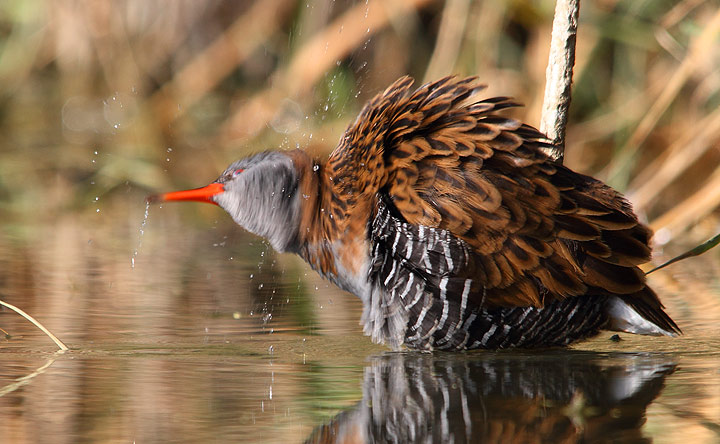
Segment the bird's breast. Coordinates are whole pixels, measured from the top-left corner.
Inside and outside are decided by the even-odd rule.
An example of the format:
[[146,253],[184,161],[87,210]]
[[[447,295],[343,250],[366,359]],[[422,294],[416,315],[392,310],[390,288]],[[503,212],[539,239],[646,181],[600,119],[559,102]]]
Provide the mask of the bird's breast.
[[342,289],[351,293],[365,300],[370,295],[370,284],[368,278],[370,263],[370,247],[368,239],[356,238],[345,238],[332,241],[325,241],[309,245],[301,252],[301,256],[310,264],[313,269]]

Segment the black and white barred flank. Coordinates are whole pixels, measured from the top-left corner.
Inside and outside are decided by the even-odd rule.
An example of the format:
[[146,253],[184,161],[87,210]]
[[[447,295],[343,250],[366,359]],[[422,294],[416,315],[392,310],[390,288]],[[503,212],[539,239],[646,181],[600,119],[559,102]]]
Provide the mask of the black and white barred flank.
[[[608,322],[605,295],[576,297],[553,301],[542,308],[529,307],[488,307],[484,305],[483,289],[467,272],[471,269],[472,253],[466,243],[445,230],[412,225],[402,221],[381,198],[378,202],[376,216],[371,225],[372,257],[370,280],[382,295],[371,309],[377,311],[366,316],[366,332],[395,346],[402,343],[411,348],[424,349],[455,350],[459,349],[560,346],[597,334]],[[404,329],[390,323],[400,324],[404,323]]]

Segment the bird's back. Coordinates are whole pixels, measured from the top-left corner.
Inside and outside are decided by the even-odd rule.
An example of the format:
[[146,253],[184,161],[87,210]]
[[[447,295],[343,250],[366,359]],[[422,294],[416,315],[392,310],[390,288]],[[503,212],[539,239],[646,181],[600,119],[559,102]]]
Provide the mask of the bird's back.
[[596,333],[602,327],[654,334],[679,332],[637,266],[649,260],[650,229],[638,222],[629,203],[606,184],[557,164],[544,153],[552,147],[539,131],[497,112],[516,104],[506,97],[472,101],[472,96],[479,88],[474,78],[445,78],[412,91],[412,80],[404,76],[368,103],[324,166],[325,206],[333,222],[327,230],[337,236],[363,236],[369,247],[368,293],[363,296],[365,330],[376,340],[422,348],[457,348],[561,345]]

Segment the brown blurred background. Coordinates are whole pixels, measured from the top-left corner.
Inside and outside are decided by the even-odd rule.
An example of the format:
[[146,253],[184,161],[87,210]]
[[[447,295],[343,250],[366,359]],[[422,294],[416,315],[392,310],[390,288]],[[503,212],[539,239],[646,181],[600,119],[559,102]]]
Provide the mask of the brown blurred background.
[[[486,94],[514,96],[526,105],[515,115],[538,126],[554,1],[313,0],[219,1],[42,1],[4,0],[0,5],[0,210],[6,222],[46,221],[65,211],[96,211],[98,203],[119,198],[137,202],[149,190],[202,185],[215,177],[229,161],[255,150],[301,146],[322,155],[330,151],[364,102],[399,76],[408,73],[421,82],[452,73],[477,75],[490,86]],[[600,0],[582,3],[566,161],[572,168],[604,178],[627,194],[659,231],[657,240],[661,245],[701,221],[699,239],[717,230],[716,212],[720,198],[720,107],[720,1]]]
[[[41,350],[55,350],[50,341],[14,312],[0,310],[0,328],[9,333],[0,348],[0,388],[11,387],[0,395],[0,442],[79,442],[246,441],[285,442],[302,439],[317,425],[359,401],[365,356],[382,351],[360,332],[361,303],[320,278],[295,256],[273,254],[271,247],[237,228],[226,214],[207,204],[154,207],[143,222],[144,196],[155,191],[201,186],[214,179],[230,161],[256,150],[303,147],[322,157],[331,150],[366,100],[406,73],[421,82],[449,74],[476,75],[489,85],[485,95],[512,95],[527,106],[512,112],[531,125],[539,125],[554,0],[366,0],[161,1],[131,0],[44,1],[2,0],[0,10],[0,298],[27,310],[76,350],[50,366]],[[657,230],[656,247],[671,241],[675,251],[656,251],[657,260],[720,231],[720,0],[588,0],[582,1],[566,160],[572,168],[603,178],[626,193]],[[598,351],[631,350],[676,353],[683,360],[664,397],[648,411],[648,434],[669,441],[715,442],[718,434],[718,252],[713,252],[650,276],[650,280],[686,334],[680,338],[625,338],[619,346],[603,337],[583,347]]]

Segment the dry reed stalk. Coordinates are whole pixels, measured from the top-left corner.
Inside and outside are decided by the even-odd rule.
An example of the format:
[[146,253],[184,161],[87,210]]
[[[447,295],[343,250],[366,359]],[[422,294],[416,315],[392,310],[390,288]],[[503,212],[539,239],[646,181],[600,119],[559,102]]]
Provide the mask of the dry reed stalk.
[[436,42],[432,55],[423,79],[423,83],[428,82],[453,73],[464,35],[468,18],[470,6],[469,0],[447,0],[444,8]]
[[[255,3],[250,10],[241,16],[210,45],[197,55],[168,82],[150,98],[151,109],[163,116],[167,114],[165,123],[169,123],[181,116],[194,104],[209,92],[252,54],[254,50],[271,37],[279,27],[283,17],[289,13],[293,4],[283,0],[268,0]],[[170,104],[182,105],[175,111],[177,107]],[[174,110],[169,114],[167,110]]]
[[672,27],[679,23],[683,19],[694,9],[705,2],[707,0],[686,0],[677,3],[674,7],[663,16],[659,23],[661,28],[667,29]]
[[638,125],[632,135],[606,167],[601,174],[611,182],[615,180],[627,166],[660,118],[667,109],[703,58],[715,43],[716,37],[720,30],[720,10],[718,10],[699,36],[692,42],[686,56],[645,116]]
[[546,73],[546,84],[541,117],[540,130],[554,143],[554,150],[552,154],[561,164],[564,156],[565,134],[571,97],[571,90],[577,32],[577,26],[579,10],[579,0],[557,0],[552,29],[552,37]]
[[671,236],[684,230],[697,221],[701,219],[719,206],[720,202],[720,169],[717,169],[703,186],[686,199],[662,215],[651,222],[650,225],[656,232],[659,230],[669,230]]
[[66,8],[66,14],[77,14],[82,23],[90,28],[103,29],[105,32],[95,32],[91,30],[86,34],[106,84],[112,89],[124,91],[130,90],[132,86],[140,84],[141,72],[133,57],[133,49],[130,43],[131,39],[122,21],[113,19],[113,15],[117,14],[111,1],[86,2],[85,7],[79,8],[69,2],[58,2],[58,8]]
[[645,167],[634,179],[629,186],[628,196],[638,210],[646,210],[649,205],[661,196],[661,192],[684,172],[690,166],[709,150],[714,147],[714,143],[720,133],[720,109],[718,109],[697,123],[687,128],[685,133],[679,138],[664,152],[662,157],[658,158]]
[[293,57],[286,69],[275,72],[272,84],[265,90],[261,91],[237,108],[225,122],[220,131],[220,139],[233,139],[252,136],[265,127],[272,118],[283,98],[301,96],[309,92],[316,83],[334,64],[370,38],[376,32],[401,17],[431,3],[433,0],[417,0],[393,1],[373,0],[366,3],[361,3],[348,10],[309,40]]
[[573,124],[569,131],[575,140],[581,141],[584,145],[594,141],[605,139],[612,136],[618,129],[618,117],[620,116],[624,122],[629,122],[637,120],[647,109],[643,100],[643,96],[646,92],[638,92],[622,102],[615,104],[608,111],[593,117],[585,121]]
[[44,333],[52,340],[54,341],[61,351],[66,351],[70,349],[59,339],[47,329],[43,325],[28,314],[19,308],[15,306],[0,300],[0,305],[4,306],[14,311],[29,321]]

